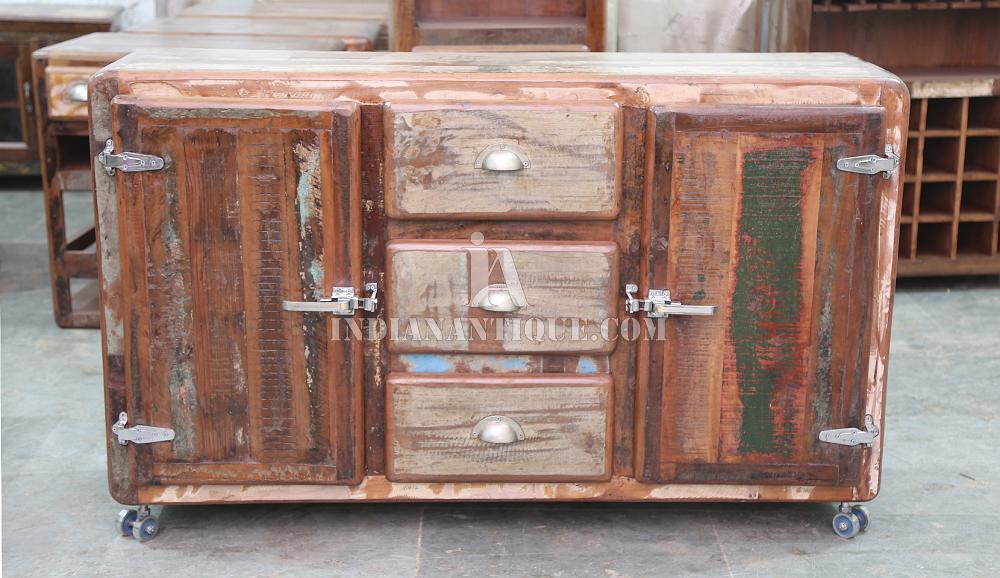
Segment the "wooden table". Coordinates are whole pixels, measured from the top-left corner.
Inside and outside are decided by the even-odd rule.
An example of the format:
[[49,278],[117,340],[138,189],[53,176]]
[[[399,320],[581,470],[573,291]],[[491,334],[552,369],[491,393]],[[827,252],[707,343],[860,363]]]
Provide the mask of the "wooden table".
[[266,19],[242,17],[204,17],[192,18],[179,17],[157,20],[130,27],[127,32],[145,32],[161,34],[200,34],[262,36],[304,38],[316,38],[343,41],[347,50],[354,51],[372,50],[381,30],[381,22],[369,20],[340,20],[304,18],[294,19]]

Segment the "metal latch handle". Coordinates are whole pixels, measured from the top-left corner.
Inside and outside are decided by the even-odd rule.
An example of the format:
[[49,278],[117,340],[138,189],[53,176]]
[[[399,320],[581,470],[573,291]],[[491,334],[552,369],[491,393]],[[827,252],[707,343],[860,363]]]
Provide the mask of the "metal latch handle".
[[717,306],[687,305],[671,300],[670,290],[649,290],[646,299],[635,298],[634,293],[638,292],[638,286],[634,284],[627,284],[625,288],[626,298],[626,312],[630,313],[645,312],[650,318],[664,318],[673,315],[684,315],[703,316],[714,315],[717,310]]
[[127,427],[128,416],[126,412],[121,412],[117,422],[111,426],[112,433],[116,435],[120,444],[125,446],[129,442],[140,444],[145,444],[169,441],[173,440],[175,436],[175,432],[171,429],[144,425],[136,425],[131,427]]
[[331,313],[337,315],[351,315],[358,309],[369,312],[375,312],[378,303],[377,294],[377,283],[365,283],[365,289],[368,293],[368,297],[357,297],[353,287],[333,287],[330,298],[323,298],[316,301],[282,301],[282,308],[287,311],[300,312],[312,312]]
[[880,435],[880,430],[875,424],[873,416],[867,413],[864,422],[865,431],[857,428],[844,428],[824,430],[819,433],[819,440],[823,442],[841,445],[852,446],[863,445],[866,447],[871,447],[875,438]]
[[891,145],[887,144],[884,149],[885,153],[885,158],[874,155],[864,155],[839,159],[837,162],[837,168],[842,171],[872,175],[882,171],[884,179],[889,179],[893,173],[897,170],[900,161],[899,156],[895,154]]
[[114,146],[113,139],[108,138],[104,149],[97,157],[98,162],[103,165],[107,176],[113,176],[117,168],[124,172],[137,172],[159,170],[165,167],[164,159],[156,156],[130,152],[123,152],[119,154],[113,154]]

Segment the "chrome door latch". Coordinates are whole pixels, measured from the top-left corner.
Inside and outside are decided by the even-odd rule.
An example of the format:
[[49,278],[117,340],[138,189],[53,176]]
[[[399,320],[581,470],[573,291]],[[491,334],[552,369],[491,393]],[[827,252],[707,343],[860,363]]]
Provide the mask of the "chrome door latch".
[[141,425],[135,425],[131,427],[127,427],[128,416],[126,412],[120,412],[118,421],[112,425],[111,430],[117,437],[120,444],[125,446],[129,442],[140,444],[145,444],[169,441],[174,440],[175,434],[173,429]]
[[871,175],[882,172],[884,178],[889,179],[893,173],[897,170],[900,162],[899,156],[894,153],[892,146],[887,144],[885,147],[885,158],[874,155],[865,155],[853,157],[842,158],[837,161],[837,168],[843,171]]
[[365,283],[365,289],[368,293],[368,297],[360,297],[355,295],[354,287],[334,287],[329,298],[323,298],[316,301],[283,301],[282,308],[287,311],[304,312],[320,312],[348,316],[359,310],[374,312],[378,304],[377,293],[377,283]]
[[823,442],[841,445],[852,446],[863,445],[870,448],[873,443],[875,438],[879,436],[880,432],[879,428],[875,425],[873,416],[869,414],[865,416],[864,424],[865,430],[860,430],[856,428],[845,428],[824,430],[819,433],[819,440]]
[[104,166],[105,173],[109,176],[115,175],[116,168],[126,172],[134,172],[151,171],[163,169],[165,165],[164,160],[158,156],[129,152],[123,152],[119,154],[113,154],[114,144],[112,139],[107,139],[104,150],[97,157],[98,162]]
[[665,318],[671,315],[696,315],[701,316],[714,315],[717,310],[717,306],[687,305],[671,300],[669,290],[650,289],[645,300],[637,298],[632,294],[638,292],[638,286],[634,284],[627,284],[625,288],[626,296],[626,313],[646,312],[650,318]]

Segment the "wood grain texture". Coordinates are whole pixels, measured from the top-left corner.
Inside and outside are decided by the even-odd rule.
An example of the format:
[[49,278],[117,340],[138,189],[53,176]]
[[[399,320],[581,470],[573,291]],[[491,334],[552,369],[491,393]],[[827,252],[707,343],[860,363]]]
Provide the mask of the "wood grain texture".
[[[619,108],[612,106],[497,107],[444,105],[440,106],[394,104],[387,108],[387,211],[389,216],[399,218],[440,218],[445,215],[457,218],[509,219],[538,217],[553,218],[613,218],[619,210],[621,133]],[[488,147],[500,144],[516,146],[526,154],[531,167],[509,172],[496,172],[474,167],[478,155]]]
[[351,272],[351,230],[343,226],[359,206],[350,178],[356,158],[351,152],[356,110],[353,105],[271,104],[118,101],[115,107],[124,129],[129,119],[137,126],[124,144],[131,150],[157,150],[167,162],[165,170],[138,174],[125,180],[137,188],[137,206],[126,211],[139,251],[129,263],[129,275],[140,274],[147,291],[133,302],[128,364],[132,379],[147,383],[136,417],[150,424],[166,424],[177,432],[174,442],[143,448],[141,469],[160,479],[182,481],[220,479],[221,464],[235,464],[241,476],[262,481],[349,482],[357,479],[360,443],[359,348],[330,345],[329,320],[318,314],[292,314],[281,309],[282,300],[315,300]]
[[[610,336],[600,334],[601,323],[610,317],[618,289],[618,252],[615,244],[593,243],[499,241],[476,244],[459,241],[391,241],[387,248],[387,314],[399,324],[398,338],[389,340],[390,351],[541,353],[610,352],[615,346]],[[491,268],[490,283],[513,285],[515,279],[507,279],[497,260],[503,258],[502,251],[508,251],[527,304],[511,313],[487,312],[469,305],[477,292],[471,273],[476,250],[485,252]],[[570,322],[578,319],[580,330],[575,336]],[[429,322],[437,324],[441,331],[435,333]],[[547,327],[551,319],[555,326]]]
[[[387,442],[390,448],[387,478],[400,481],[425,480],[502,480],[525,479],[569,480],[605,480],[610,477],[611,381],[608,376],[522,376],[494,377],[451,375],[426,376],[391,374],[388,379]],[[523,428],[525,439],[508,445],[486,443],[471,437],[471,431],[480,420],[491,415],[502,415],[514,420]]]

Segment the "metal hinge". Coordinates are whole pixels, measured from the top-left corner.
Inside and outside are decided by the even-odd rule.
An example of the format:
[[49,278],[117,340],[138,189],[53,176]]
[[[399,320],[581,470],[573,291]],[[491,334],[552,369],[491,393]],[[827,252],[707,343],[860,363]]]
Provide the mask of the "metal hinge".
[[165,164],[162,158],[156,156],[130,152],[123,152],[119,154],[113,154],[114,144],[112,139],[107,139],[104,150],[98,156],[97,161],[103,165],[107,176],[113,176],[117,168],[125,172],[137,172],[159,170],[164,168]]
[[900,161],[899,156],[894,153],[892,146],[887,144],[885,147],[885,158],[874,155],[866,155],[844,158],[837,160],[837,168],[842,171],[872,175],[882,171],[884,179],[889,179],[893,173],[897,170]]
[[141,425],[136,425],[126,428],[128,417],[126,412],[120,412],[118,421],[111,427],[112,431],[118,438],[120,444],[125,445],[129,442],[140,444],[145,444],[169,441],[174,439],[175,433],[173,429]]
[[653,289],[649,290],[646,299],[638,299],[632,294],[638,291],[638,286],[634,284],[627,284],[625,289],[626,295],[626,313],[646,312],[648,317],[655,318],[664,318],[670,315],[697,315],[702,316],[715,314],[717,310],[716,306],[687,305],[671,300],[669,290],[663,290]]
[[819,440],[828,443],[850,446],[864,445],[866,447],[871,447],[875,438],[879,436],[880,432],[879,428],[875,425],[873,415],[867,414],[864,423],[865,430],[863,431],[856,428],[845,428],[824,430],[819,433]]
[[324,312],[339,315],[351,315],[357,310],[372,312],[377,308],[377,283],[365,283],[365,290],[369,293],[369,297],[357,297],[353,287],[333,287],[331,297],[321,299],[317,301],[283,301],[282,308],[287,311],[306,312]]

